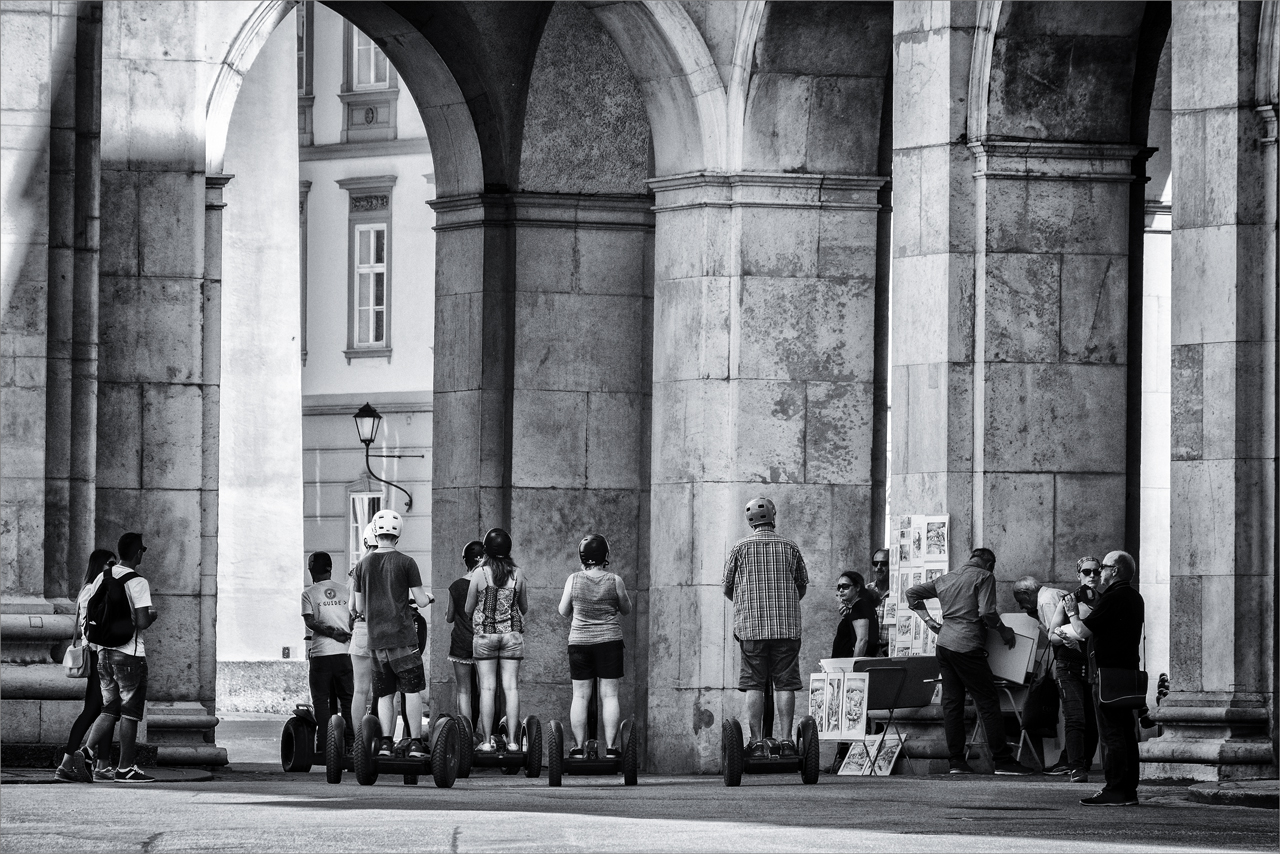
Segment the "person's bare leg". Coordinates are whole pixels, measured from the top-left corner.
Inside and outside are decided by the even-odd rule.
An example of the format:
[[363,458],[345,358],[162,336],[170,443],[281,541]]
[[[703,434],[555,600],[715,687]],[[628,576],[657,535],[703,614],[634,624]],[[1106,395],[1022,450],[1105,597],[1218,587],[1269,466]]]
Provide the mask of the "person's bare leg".
[[602,699],[602,713],[604,733],[607,748],[613,748],[619,746],[618,739],[620,718],[619,689],[620,679],[600,679],[600,691]]
[[409,738],[420,739],[422,734],[422,723],[423,701],[421,693],[417,692],[411,692],[404,695],[405,714],[408,720]]
[[120,757],[119,768],[124,769],[132,767],[136,764],[136,748],[138,721],[122,717],[119,724],[120,742]]
[[503,659],[499,660],[508,727],[508,742],[518,744],[520,739],[519,692],[518,679],[520,660],[514,659]]
[[492,736],[494,724],[495,698],[497,686],[497,673],[498,663],[495,659],[477,660],[476,666],[479,679],[480,695],[480,713],[478,723],[478,727],[483,743]]
[[774,695],[775,705],[775,717],[778,725],[775,731],[775,736],[780,740],[794,740],[795,733],[793,728],[795,705],[795,691],[775,691]]
[[592,680],[576,680],[572,681],[572,697],[570,713],[571,728],[575,747],[583,747],[586,740],[588,712],[591,694]]
[[472,695],[471,684],[474,665],[453,662],[453,668],[455,680],[455,693],[457,705],[457,713],[470,720],[472,715]]
[[392,693],[377,700],[377,710],[381,731],[384,737],[394,737],[396,722],[395,697]]
[[749,729],[749,738],[751,742],[758,742],[762,737],[765,691],[752,689],[745,692],[744,707]]

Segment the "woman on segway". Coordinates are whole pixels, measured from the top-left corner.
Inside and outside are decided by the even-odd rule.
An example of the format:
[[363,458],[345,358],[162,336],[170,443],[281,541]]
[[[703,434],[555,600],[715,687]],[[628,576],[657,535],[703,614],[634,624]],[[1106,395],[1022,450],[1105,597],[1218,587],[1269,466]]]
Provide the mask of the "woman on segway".
[[[368,636],[365,615],[356,611],[353,601],[351,609],[351,635],[348,652],[352,660],[353,678],[352,712],[353,721],[358,721],[369,711],[372,693],[372,681],[373,675],[372,660],[367,644]],[[364,529],[362,536],[362,543],[365,549],[363,557],[376,550],[378,545],[372,521]],[[349,585],[354,584],[354,566],[349,572]],[[352,744],[350,737],[346,744]]]
[[470,581],[464,611],[472,620],[474,629],[473,650],[481,692],[479,726],[481,741],[475,750],[479,753],[494,753],[497,749],[494,733],[495,696],[500,671],[508,720],[507,749],[512,752],[521,750],[518,681],[520,662],[523,658],[523,617],[528,611],[527,594],[523,575],[511,557],[511,537],[506,531],[495,527],[487,533],[483,541],[484,555]]
[[455,691],[458,714],[472,720],[472,681],[475,667],[474,650],[474,631],[471,617],[465,611],[467,596],[476,567],[484,555],[484,544],[479,541],[471,541],[464,547],[463,558],[466,572],[449,585],[449,598],[445,618],[452,626],[448,659],[452,663],[455,680]]
[[607,540],[600,534],[588,534],[579,544],[581,568],[567,578],[558,609],[561,615],[573,618],[567,643],[573,692],[570,715],[571,728],[576,746],[570,750],[570,757],[582,757],[586,743],[587,721],[593,681],[599,678],[606,757],[619,756],[618,737],[620,718],[618,694],[619,683],[624,674],[623,635],[619,617],[630,613],[632,604],[621,576],[607,570],[609,549]]

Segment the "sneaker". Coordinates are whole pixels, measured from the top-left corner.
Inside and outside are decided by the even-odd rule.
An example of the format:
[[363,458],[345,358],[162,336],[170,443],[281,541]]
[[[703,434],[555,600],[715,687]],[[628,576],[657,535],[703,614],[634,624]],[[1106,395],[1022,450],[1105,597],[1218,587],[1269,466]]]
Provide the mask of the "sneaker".
[[495,740],[491,737],[475,747],[475,752],[488,754],[491,753],[495,753],[497,749]]
[[747,750],[747,756],[752,759],[768,759],[770,755],[767,744],[763,741],[758,741],[748,745]]
[[976,772],[964,761],[951,761],[948,773],[952,775],[971,775]]
[[614,747],[606,748],[606,758],[616,758],[620,757],[621,753],[619,748]]
[[122,783],[143,783],[154,782],[155,778],[142,772],[136,765],[129,768],[117,770],[114,776],[114,781]]
[[78,750],[64,756],[63,760],[55,771],[55,778],[65,782],[93,783],[93,775],[83,756]]
[[1138,805],[1138,800],[1136,796],[1129,797],[1103,789],[1099,791],[1093,796],[1079,800],[1082,805],[1095,806],[1134,806]]
[[1020,776],[1028,776],[1036,773],[1033,769],[1023,765],[1014,759],[1010,759],[995,763],[994,773],[997,775]]
[[569,758],[584,758],[584,749],[581,747],[575,747],[570,749],[569,754]]
[[394,749],[394,740],[389,737],[381,737],[377,754],[380,757],[391,757]]
[[1088,774],[1083,770],[1078,769],[1070,771],[1069,780],[1072,783],[1088,783],[1089,779]]
[[521,752],[522,748],[520,742],[512,742],[508,741],[510,742],[506,742],[506,750],[513,753],[517,752]]
[[97,782],[114,782],[116,778],[116,769],[111,767],[98,769],[97,767],[92,771],[93,779]]
[[780,743],[779,758],[793,758],[798,755],[797,748],[794,742],[790,740],[782,740]]
[[423,742],[420,738],[415,738],[410,740],[408,748],[408,757],[416,759],[425,758],[428,754]]
[[1058,776],[1063,775],[1067,775],[1071,770],[1065,760],[1060,760],[1049,768],[1045,770],[1045,774]]

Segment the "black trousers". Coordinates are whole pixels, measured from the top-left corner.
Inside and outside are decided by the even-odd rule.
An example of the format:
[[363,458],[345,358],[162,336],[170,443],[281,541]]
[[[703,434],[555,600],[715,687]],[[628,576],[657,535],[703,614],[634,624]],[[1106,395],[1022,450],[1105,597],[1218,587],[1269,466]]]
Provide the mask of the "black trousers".
[[104,709],[97,664],[98,654],[92,649],[87,649],[86,654],[89,658],[89,671],[86,681],[86,692],[83,708],[71,727],[65,753],[70,754],[79,748],[90,728]]
[[1013,754],[1007,742],[999,699],[985,650],[957,652],[938,646],[937,653],[941,673],[944,726],[950,762],[957,763],[965,760],[965,738],[964,705],[967,691],[973,698],[985,732],[993,762],[999,763],[1013,759]]
[[352,720],[351,709],[354,688],[353,667],[349,654],[335,654],[310,658],[309,681],[317,722],[317,750],[323,752],[326,744],[330,715],[340,713],[346,726],[346,744],[354,743],[355,731]]
[[1111,709],[1099,703],[1098,686],[1095,682],[1092,693],[1097,715],[1099,734],[1103,749],[1102,761],[1105,780],[1104,790],[1136,799],[1140,770],[1136,709]]

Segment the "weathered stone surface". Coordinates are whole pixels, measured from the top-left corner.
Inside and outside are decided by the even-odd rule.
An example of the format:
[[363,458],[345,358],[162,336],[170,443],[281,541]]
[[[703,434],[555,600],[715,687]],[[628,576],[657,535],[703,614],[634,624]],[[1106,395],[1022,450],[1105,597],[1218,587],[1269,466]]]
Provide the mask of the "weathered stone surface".
[[806,401],[804,383],[741,380],[733,384],[733,401],[736,411],[732,415],[734,446],[737,452],[733,457],[735,479],[761,483],[802,482],[806,480],[805,469]]
[[874,268],[864,276],[837,280],[742,277],[741,286],[740,339],[736,371],[741,377],[786,380],[851,381],[869,380],[874,342]]
[[587,396],[586,485],[594,489],[639,489],[647,485],[648,412],[645,398],[639,394],[595,392]]
[[539,391],[519,390],[515,392],[512,474],[514,487],[535,486],[570,488],[581,488],[586,484],[586,432],[587,394],[580,392]]
[[138,185],[138,234],[139,274],[148,277],[171,278],[201,278],[204,272],[204,247],[196,235],[202,235],[204,222],[203,181],[200,175],[160,171],[156,172],[136,172]]
[[1171,519],[1171,554],[1180,556],[1171,566],[1171,574],[1175,579],[1180,576],[1235,575],[1236,538],[1241,534],[1236,507],[1237,462],[1233,460],[1178,460],[1171,465],[1172,514]]
[[1017,254],[987,253],[986,307],[987,357],[992,362],[1056,362],[1059,342],[1059,306],[1060,256],[1049,254]]
[[1125,544],[1125,479],[1123,474],[1084,474],[1060,473],[1055,477],[1054,524],[1052,543],[1052,565],[1042,578],[1051,578],[1065,583],[1076,582],[1075,561],[1086,554],[1101,558],[1109,551],[1123,548]]
[[946,284],[953,258],[943,253],[924,256],[897,257],[894,261],[893,293],[894,321],[892,364],[895,372],[904,366],[946,361],[948,350],[948,313],[938,309],[947,303]]
[[544,388],[579,391],[640,391],[640,376],[644,301],[638,297],[619,297],[576,294],[522,294],[517,295],[515,388]]
[[728,411],[731,387],[728,382],[712,380],[693,381],[656,383],[654,389],[653,480],[655,484],[676,481],[726,479],[731,469],[731,433],[722,414]]
[[112,212],[101,219],[101,248],[99,257],[100,273],[103,277],[126,276],[138,276],[138,220],[140,214],[136,206],[138,174],[130,170],[103,168],[101,172],[101,195],[104,206]]
[[1031,574],[1043,579],[1050,576],[1054,567],[1051,542],[1046,542],[1045,532],[1053,530],[1055,505],[1054,496],[1054,476],[1050,473],[1034,473],[1020,474],[987,472],[983,490],[984,512],[982,545],[993,550],[997,556],[997,580],[1011,582],[1024,575]]
[[36,742],[40,741],[40,705],[42,701],[38,700],[6,699],[4,708],[5,714],[0,719],[0,739],[7,743]]
[[653,310],[654,340],[660,343],[654,348],[653,381],[659,383],[677,380],[709,378],[727,378],[729,373],[731,280],[724,277],[703,277],[672,281],[660,280],[656,282]]
[[1236,229],[1230,227],[1182,228],[1172,244],[1172,263],[1174,290],[1179,305],[1172,313],[1171,341],[1174,346],[1207,342],[1234,340],[1238,330],[1237,298],[1235,286],[1207,288],[1194,284],[1214,280],[1233,280],[1237,271]]
[[806,386],[805,479],[809,482],[854,483],[870,483],[870,455],[873,414],[871,383],[826,383],[808,382]]
[[527,584],[560,592],[568,574],[580,568],[577,548],[582,538],[592,532],[603,534],[610,542],[610,570],[619,574],[632,589],[636,587],[639,500],[637,492],[632,490],[576,489],[513,489],[511,533],[513,537],[513,557],[526,571]]
[[878,212],[824,207],[819,214],[819,236],[817,270],[818,276],[840,278],[855,273],[874,280]]
[[741,269],[743,277],[814,277],[817,273],[817,260],[819,212],[816,208],[774,208],[742,207],[739,214],[741,233]]
[[202,310],[201,281],[189,279],[153,279],[117,278],[102,276],[102,307],[99,358],[99,380],[111,382],[199,382],[201,378]]
[[[100,382],[98,386],[98,411],[99,447],[107,449],[107,453],[99,453],[97,463],[97,484],[109,488],[140,488],[142,484],[143,436],[142,424],[143,408],[143,389],[137,385]],[[187,446],[188,456],[193,456]]]
[[1122,255],[1127,252],[1128,184],[1115,183],[1001,179],[988,181],[986,248],[988,252],[1011,252],[1034,253],[1083,251],[1088,253]]
[[1122,256],[1073,254],[1062,256],[1060,296],[1061,303],[1060,354],[1062,361],[1112,364],[1126,364],[1128,259]]
[[449,358],[437,358],[434,373],[434,391],[438,393],[463,390],[478,389],[482,383],[484,331],[484,297],[481,293],[437,295],[435,307],[437,353]]
[[1124,421],[1114,410],[1115,402],[1123,400],[1125,377],[1123,366],[1102,366],[989,364],[987,371],[986,408],[986,464],[989,469],[1020,471],[1124,471]]
[[[99,488],[97,499],[98,513],[95,542],[112,546],[126,530],[141,532],[148,550],[141,570],[150,583],[152,595],[194,595],[200,591],[200,496],[196,490],[144,490]],[[186,628],[197,624],[193,620]]]
[[147,489],[199,489],[201,485],[201,459],[193,450],[201,445],[203,430],[203,397],[199,387],[173,384],[147,384],[142,387],[141,431],[142,435],[142,488]]
[[647,277],[647,251],[652,232],[645,230],[629,230],[591,229],[579,227],[576,231],[576,255],[577,265],[573,282],[576,292],[619,296],[643,294],[652,290],[652,276]]
[[[804,150],[806,171],[821,173],[874,174],[877,170],[885,80],[882,76],[859,77],[845,76],[813,77],[808,98],[809,118]],[[848,116],[859,115],[860,121],[850,122]]]
[[[728,255],[728,242],[724,237],[728,221],[727,211],[722,208],[695,206],[681,209],[662,211],[655,220],[655,281],[659,282],[705,276],[728,276],[732,270]],[[659,205],[664,200],[659,196]]]

